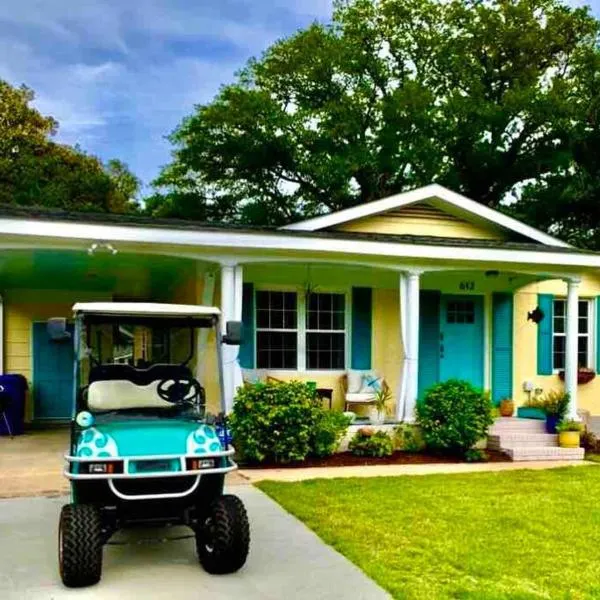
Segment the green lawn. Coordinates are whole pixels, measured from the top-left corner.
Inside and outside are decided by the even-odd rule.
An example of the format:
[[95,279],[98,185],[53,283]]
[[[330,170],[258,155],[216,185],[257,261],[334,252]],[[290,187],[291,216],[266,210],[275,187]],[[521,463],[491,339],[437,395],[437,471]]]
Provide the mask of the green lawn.
[[315,480],[296,483],[262,482],[259,487],[304,522],[324,540],[350,559],[396,598],[427,599],[459,598],[463,599],[600,598],[600,468],[591,466],[550,470],[358,479]]

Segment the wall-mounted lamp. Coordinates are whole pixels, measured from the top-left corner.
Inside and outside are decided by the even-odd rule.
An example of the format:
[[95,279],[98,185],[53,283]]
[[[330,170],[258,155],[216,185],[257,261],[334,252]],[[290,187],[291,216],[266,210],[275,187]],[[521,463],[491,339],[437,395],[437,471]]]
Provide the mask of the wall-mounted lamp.
[[106,251],[113,255],[117,255],[118,251],[112,244],[104,242],[93,242],[87,250],[88,255],[93,255],[99,251]]

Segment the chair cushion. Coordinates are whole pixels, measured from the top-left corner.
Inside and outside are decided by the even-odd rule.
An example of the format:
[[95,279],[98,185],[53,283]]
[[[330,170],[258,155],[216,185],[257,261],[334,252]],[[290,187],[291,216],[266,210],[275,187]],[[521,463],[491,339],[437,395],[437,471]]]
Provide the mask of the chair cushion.
[[372,393],[347,393],[344,400],[348,403],[370,403],[375,401],[375,395]]
[[363,377],[366,371],[360,370],[347,370],[347,393],[359,393],[363,385]]
[[244,382],[251,384],[261,383],[265,383],[267,379],[267,371],[259,369],[242,369],[242,377]]
[[362,383],[359,392],[364,393],[368,393],[375,394],[381,390],[383,385],[383,378],[379,374],[374,371],[363,372]]

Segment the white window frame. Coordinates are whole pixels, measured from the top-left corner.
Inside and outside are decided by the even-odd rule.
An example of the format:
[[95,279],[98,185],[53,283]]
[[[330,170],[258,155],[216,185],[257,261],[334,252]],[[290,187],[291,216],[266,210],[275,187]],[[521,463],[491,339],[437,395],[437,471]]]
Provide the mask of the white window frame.
[[[304,287],[279,285],[255,284],[254,295],[254,307],[255,313],[254,318],[256,324],[256,312],[257,308],[256,295],[258,291],[272,291],[295,292],[297,296],[297,369],[285,369],[269,368],[265,370],[284,374],[289,373],[299,373],[320,375],[327,374],[344,374],[351,364],[351,294],[349,288],[323,287],[319,286],[314,293],[344,294],[345,302],[345,364],[343,369],[306,369],[306,335],[308,331],[315,332],[327,332],[323,330],[308,330],[305,291]],[[254,364],[258,370],[258,344],[257,335],[258,331],[266,331],[266,329],[255,327],[254,336]],[[295,331],[279,329],[275,331]],[[342,330],[334,330],[338,334]]]
[[[560,296],[554,296],[552,306],[552,344],[551,348],[552,356],[552,368],[554,375],[564,370],[564,368],[557,368],[554,364],[554,345],[555,337],[565,337],[565,349],[566,347],[566,333],[567,325],[566,306],[567,298]],[[588,329],[587,334],[582,334],[578,332],[578,341],[580,337],[587,337],[587,351],[588,361],[587,368],[595,369],[596,360],[595,351],[595,342],[596,320],[595,302],[589,298],[579,298],[577,302],[586,302],[588,306]],[[554,322],[555,314],[554,305],[555,301],[563,301],[565,304],[565,323],[564,332],[560,333],[555,332],[554,327]]]

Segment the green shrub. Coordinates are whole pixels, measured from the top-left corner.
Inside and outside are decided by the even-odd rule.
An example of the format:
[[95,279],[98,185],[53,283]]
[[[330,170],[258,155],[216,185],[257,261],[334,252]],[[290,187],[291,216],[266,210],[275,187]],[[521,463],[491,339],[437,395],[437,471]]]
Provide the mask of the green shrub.
[[380,457],[392,455],[394,447],[392,439],[388,434],[382,431],[375,432],[369,428],[361,428],[353,437],[349,444],[349,450],[354,454],[358,456],[363,456]]
[[567,392],[554,390],[546,393],[541,400],[541,406],[546,413],[546,415],[556,417],[560,420],[564,419],[567,413],[570,396]]
[[556,428],[557,432],[577,432],[581,433],[583,429],[582,423],[572,420],[566,420],[558,424]]
[[421,428],[426,445],[432,449],[446,451],[450,453],[463,456],[476,442],[485,436],[489,427],[493,423],[492,406],[489,394],[476,389],[468,382],[460,380],[449,380],[442,383],[436,384],[427,391],[423,402],[417,404],[417,422]]
[[270,461],[280,463],[303,460],[310,452],[314,429],[319,413],[322,409],[316,397],[314,387],[297,381],[279,383],[259,383],[239,388],[234,405],[230,423],[234,445],[245,461],[254,462]]
[[425,444],[421,430],[418,426],[406,423],[402,423],[394,429],[396,447],[404,452],[415,453],[421,452],[425,449]]
[[487,461],[487,456],[483,450],[475,448],[469,448],[465,453],[464,457],[467,462],[483,462]]
[[351,418],[338,411],[330,411],[321,409],[317,413],[316,422],[313,429],[313,433],[311,441],[311,453],[318,457],[324,457],[332,455],[337,449],[351,421]]

